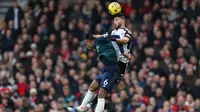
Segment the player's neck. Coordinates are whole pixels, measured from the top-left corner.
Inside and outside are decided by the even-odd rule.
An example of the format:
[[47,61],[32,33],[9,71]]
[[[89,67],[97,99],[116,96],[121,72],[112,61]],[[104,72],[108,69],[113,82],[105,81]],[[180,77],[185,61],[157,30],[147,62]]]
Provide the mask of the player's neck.
[[125,28],[125,25],[122,25],[118,28]]

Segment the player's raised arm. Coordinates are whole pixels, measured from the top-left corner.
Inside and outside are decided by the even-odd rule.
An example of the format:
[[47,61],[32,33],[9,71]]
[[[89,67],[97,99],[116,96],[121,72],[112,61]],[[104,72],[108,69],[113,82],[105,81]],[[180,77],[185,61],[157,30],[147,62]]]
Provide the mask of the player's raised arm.
[[120,44],[127,44],[131,39],[131,35],[129,34],[124,34],[126,35],[122,38],[116,38],[116,36],[112,35],[111,34],[108,38],[110,39],[108,40],[114,41]]
[[106,34],[98,35],[93,35],[93,39],[94,38],[107,37],[108,35],[108,33],[104,33]]
[[126,37],[123,38],[117,39],[116,38],[116,42],[120,44],[125,44],[129,42],[130,40],[130,38]]
[[93,35],[94,38],[99,38],[103,36],[104,35]]

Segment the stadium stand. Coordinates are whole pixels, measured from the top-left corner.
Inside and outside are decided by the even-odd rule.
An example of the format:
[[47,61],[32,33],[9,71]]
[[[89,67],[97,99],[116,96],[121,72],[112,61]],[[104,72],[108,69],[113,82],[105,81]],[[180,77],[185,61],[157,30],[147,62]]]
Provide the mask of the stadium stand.
[[[107,7],[109,3],[116,0],[95,0],[94,5],[89,6],[85,0],[78,0],[74,3],[67,0],[28,0],[21,8],[15,0],[12,7],[8,9],[5,15],[5,19],[0,21],[0,112],[67,112],[66,107],[68,106],[75,107],[79,105],[91,82],[100,72],[103,64],[98,60],[94,51],[88,51],[84,43],[85,33],[90,32],[96,34],[102,34],[113,28],[112,23],[112,17],[108,14]],[[110,112],[178,112],[182,111],[191,112],[200,112],[200,50],[200,0],[119,0],[127,20],[127,28],[131,30],[134,36],[131,53],[137,58],[130,61],[129,70],[122,81],[113,89],[112,94],[108,96],[106,103],[105,111]]]

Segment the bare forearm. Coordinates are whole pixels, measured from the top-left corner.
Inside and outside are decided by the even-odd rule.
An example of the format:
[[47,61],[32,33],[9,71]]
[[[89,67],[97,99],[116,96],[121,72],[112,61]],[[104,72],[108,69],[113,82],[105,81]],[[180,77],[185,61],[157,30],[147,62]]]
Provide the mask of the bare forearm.
[[106,32],[105,34],[99,35],[93,35],[94,38],[99,38],[103,36],[104,36],[104,37],[108,35]]
[[124,44],[128,43],[129,40],[125,39],[116,39],[116,42],[120,44]]
[[93,35],[94,38],[99,38],[104,35]]

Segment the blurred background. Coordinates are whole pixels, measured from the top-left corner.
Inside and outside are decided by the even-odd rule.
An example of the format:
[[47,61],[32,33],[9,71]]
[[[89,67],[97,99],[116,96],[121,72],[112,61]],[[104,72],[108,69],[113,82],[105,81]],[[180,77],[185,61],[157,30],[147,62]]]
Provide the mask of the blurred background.
[[[101,73],[102,64],[97,58],[95,51],[88,51],[84,43],[84,36],[86,32],[90,32],[94,34],[102,34],[113,28],[112,17],[108,13],[107,8],[110,3],[117,0],[0,0],[0,112],[67,112],[66,107],[69,106],[74,107],[78,106],[88,89],[90,83],[97,75]],[[121,82],[113,88],[112,94],[108,96],[106,103],[105,112],[176,112],[180,111],[195,112],[200,112],[200,60],[200,0],[118,0],[126,17],[126,25],[133,35],[131,54],[137,57],[131,60],[126,74]]]

